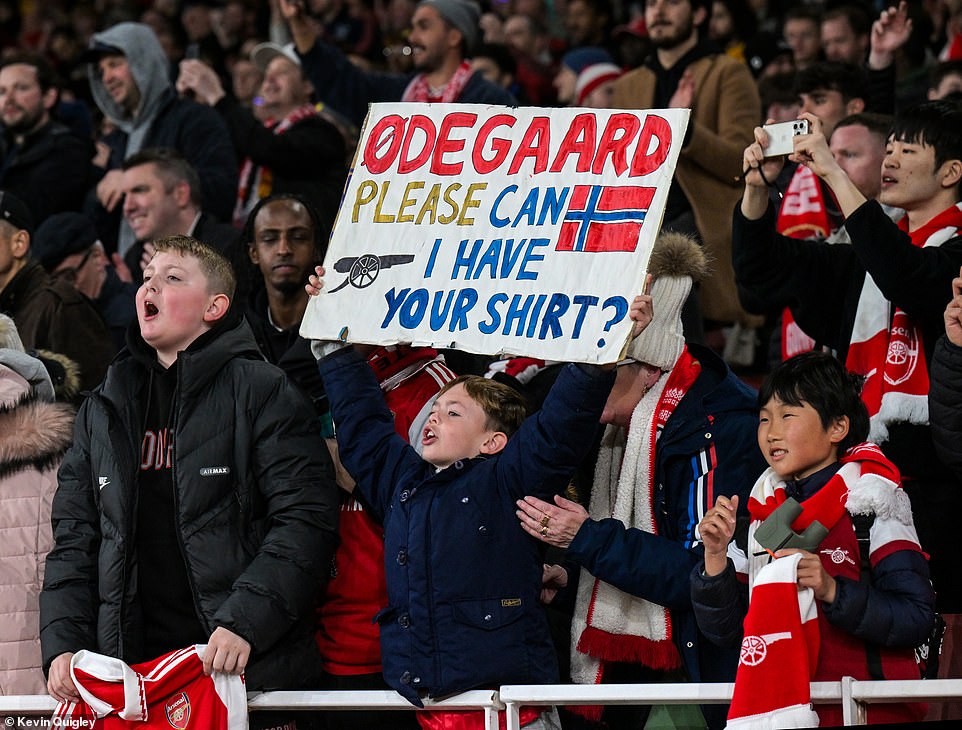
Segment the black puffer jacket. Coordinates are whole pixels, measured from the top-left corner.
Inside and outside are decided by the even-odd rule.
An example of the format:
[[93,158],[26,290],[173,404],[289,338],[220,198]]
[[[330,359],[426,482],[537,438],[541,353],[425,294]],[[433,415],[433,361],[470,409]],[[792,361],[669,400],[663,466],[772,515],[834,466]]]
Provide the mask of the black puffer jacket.
[[[313,602],[331,559],[336,540],[337,497],[330,460],[309,403],[278,369],[261,358],[248,325],[233,311],[228,322],[203,335],[177,357],[178,381],[173,407],[174,463],[172,470],[181,553],[170,558],[185,560],[197,616],[208,633],[222,625],[252,643],[252,658],[247,673],[248,687],[257,689],[307,687],[320,660],[312,635]],[[136,555],[136,498],[141,439],[154,355],[137,333],[110,368],[103,384],[88,398],[78,414],[74,444],[65,457],[52,510],[55,545],[47,559],[41,606],[41,638],[45,669],[58,654],[88,648],[132,662],[151,658],[142,656],[143,616],[138,600],[138,570]]]

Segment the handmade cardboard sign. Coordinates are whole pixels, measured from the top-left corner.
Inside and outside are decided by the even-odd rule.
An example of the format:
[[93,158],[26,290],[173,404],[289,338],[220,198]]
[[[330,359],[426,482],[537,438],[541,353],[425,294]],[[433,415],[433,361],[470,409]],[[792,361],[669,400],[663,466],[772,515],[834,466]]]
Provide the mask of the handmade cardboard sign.
[[325,259],[326,274],[322,293],[311,301],[300,330],[304,337],[372,344],[406,343],[456,348],[476,353],[528,355],[553,360],[605,363],[621,359],[630,330],[629,303],[642,289],[646,266],[658,231],[689,115],[688,109],[630,111],[491,107],[482,105],[389,103],[371,105]]

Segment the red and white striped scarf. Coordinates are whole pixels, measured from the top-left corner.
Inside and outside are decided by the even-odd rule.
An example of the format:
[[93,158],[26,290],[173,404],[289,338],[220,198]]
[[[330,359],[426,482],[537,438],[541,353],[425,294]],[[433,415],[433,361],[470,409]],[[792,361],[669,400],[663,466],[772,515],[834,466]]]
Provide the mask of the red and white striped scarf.
[[[866,378],[861,395],[871,418],[870,440],[879,443],[887,441],[889,424],[904,422],[923,425],[928,423],[928,404],[929,378],[921,332],[909,315],[886,299],[870,275],[866,274],[858,304],[846,364],[849,370]],[[913,245],[917,247],[937,247],[957,235],[962,227],[962,202],[947,209],[919,228],[909,233]],[[908,233],[907,215],[898,222],[899,227]]]
[[457,101],[473,72],[469,63],[464,61],[445,85],[439,89],[432,89],[427,82],[426,75],[422,73],[414,77],[405,90],[401,100],[405,102],[434,102],[451,103]]
[[[250,212],[259,200],[273,194],[273,175],[271,170],[263,165],[255,165],[249,157],[243,161],[239,176],[238,191],[233,220],[235,227],[243,227]],[[318,115],[317,109],[311,104],[306,104],[291,112],[281,120],[268,120],[263,124],[276,135],[284,134],[294,125],[307,118]]]
[[[593,519],[616,518],[628,526],[658,535],[657,522],[654,512],[654,472],[656,444],[662,430],[679,403],[697,379],[702,366],[685,348],[669,375],[661,377],[641,399],[633,412],[627,437],[619,426],[609,426],[604,434],[596,468],[589,512]],[[630,662],[661,670],[680,667],[680,657],[672,639],[671,617],[665,607],[624,592],[582,570],[572,625],[571,677],[575,683],[598,684],[602,682],[606,662]],[[591,706],[576,710],[589,717],[599,717],[601,708]]]
[[[773,727],[817,727],[818,719],[810,705],[810,683],[818,666],[820,639],[813,590],[796,586],[797,554],[773,560],[754,537],[760,524],[786,500],[785,483],[770,468],[761,475],[752,490],[748,505],[752,521],[749,531],[747,562],[750,597],[728,725],[732,730],[766,730]],[[870,556],[873,565],[896,550],[921,550],[912,521],[910,502],[900,485],[900,473],[875,444],[866,442],[849,449],[839,460],[842,466],[823,487],[802,503],[802,511],[790,528],[802,533],[815,519],[830,531],[844,515],[875,515],[870,538]]]

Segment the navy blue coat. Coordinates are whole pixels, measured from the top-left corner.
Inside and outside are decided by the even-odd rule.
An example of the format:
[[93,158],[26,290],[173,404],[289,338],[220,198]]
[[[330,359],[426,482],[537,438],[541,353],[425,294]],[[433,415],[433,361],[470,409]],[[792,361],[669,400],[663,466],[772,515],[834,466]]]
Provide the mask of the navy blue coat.
[[498,455],[462,460],[438,472],[395,432],[394,421],[371,369],[351,347],[320,360],[319,367],[335,421],[341,459],[384,527],[386,575],[389,605],[378,614],[385,682],[418,706],[422,695],[441,696],[475,688],[558,682],[558,666],[544,610],[539,601],[543,565],[537,542],[523,531],[516,516],[516,501],[529,493],[546,500],[563,490],[590,445],[614,375],[589,366],[566,366],[539,413],[529,418]]
[[703,559],[703,547],[693,534],[698,522],[719,495],[740,495],[739,513],[746,508],[749,491],[766,464],[757,445],[757,415],[754,391],[738,380],[720,359],[705,348],[689,345],[690,351],[702,365],[701,372],[668,421],[656,445],[654,509],[659,535],[628,528],[616,519],[586,520],[568,548],[567,558],[587,569],[591,574],[626,592],[667,607],[671,612],[673,635],[690,679],[695,682],[733,681],[738,659],[737,647],[719,647],[707,641],[697,628],[692,610],[689,582],[690,570]]

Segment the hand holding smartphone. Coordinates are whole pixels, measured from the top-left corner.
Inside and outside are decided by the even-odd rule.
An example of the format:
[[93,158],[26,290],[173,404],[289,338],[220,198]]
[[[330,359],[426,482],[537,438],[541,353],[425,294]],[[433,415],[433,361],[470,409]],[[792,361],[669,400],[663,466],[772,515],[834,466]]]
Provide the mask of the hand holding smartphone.
[[810,133],[808,120],[801,119],[765,125],[762,128],[769,137],[769,144],[763,148],[763,155],[767,158],[791,154],[794,149],[794,137]]

